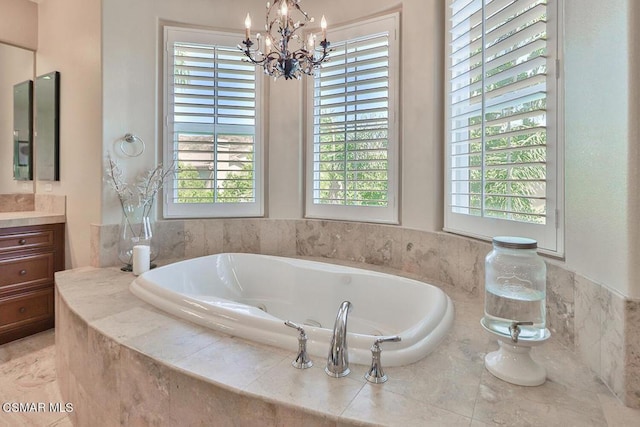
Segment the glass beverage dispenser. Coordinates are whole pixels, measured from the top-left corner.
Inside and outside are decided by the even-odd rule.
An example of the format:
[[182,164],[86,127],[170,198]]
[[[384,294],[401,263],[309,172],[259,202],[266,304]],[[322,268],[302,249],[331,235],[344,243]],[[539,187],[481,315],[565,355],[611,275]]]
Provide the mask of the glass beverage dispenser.
[[526,238],[501,236],[493,238],[493,249],[487,256],[485,260],[485,299],[483,324],[488,330],[504,336],[510,336],[516,343],[519,339],[528,340],[536,340],[545,338],[546,316],[546,266],[544,260],[536,253],[537,241]]

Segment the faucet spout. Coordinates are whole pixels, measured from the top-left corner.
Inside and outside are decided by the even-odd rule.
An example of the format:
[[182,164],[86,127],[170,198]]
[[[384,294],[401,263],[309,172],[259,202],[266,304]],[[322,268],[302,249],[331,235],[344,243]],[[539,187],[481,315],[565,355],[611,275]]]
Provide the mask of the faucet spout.
[[336,318],[328,356],[325,371],[328,375],[337,378],[345,376],[350,373],[348,357],[347,336],[347,319],[352,306],[349,301],[344,301],[340,306]]

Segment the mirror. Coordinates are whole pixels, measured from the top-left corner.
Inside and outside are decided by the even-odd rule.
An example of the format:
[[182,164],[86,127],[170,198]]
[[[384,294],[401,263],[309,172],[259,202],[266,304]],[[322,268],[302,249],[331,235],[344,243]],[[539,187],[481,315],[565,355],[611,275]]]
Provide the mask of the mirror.
[[56,71],[44,75],[38,76],[35,83],[36,103],[36,175],[38,180],[51,181],[56,181],[60,180],[59,173],[59,118],[60,101],[59,97],[60,89],[60,73]]
[[13,139],[14,143],[13,148],[14,154],[13,161],[14,179],[21,181],[33,179],[33,166],[32,162],[33,142],[32,136],[33,124],[33,80],[27,80],[27,81],[14,85],[13,96]]
[[[17,180],[14,176],[15,171],[14,166],[15,153],[14,148],[15,143],[14,130],[14,86],[22,82],[34,79],[34,73],[35,55],[33,51],[0,42],[0,194],[29,193],[34,193],[33,167],[30,171],[31,178],[24,178]],[[20,167],[20,176],[23,177],[27,167]],[[22,140],[23,136],[18,134],[19,139]],[[32,156],[29,161],[33,162]]]

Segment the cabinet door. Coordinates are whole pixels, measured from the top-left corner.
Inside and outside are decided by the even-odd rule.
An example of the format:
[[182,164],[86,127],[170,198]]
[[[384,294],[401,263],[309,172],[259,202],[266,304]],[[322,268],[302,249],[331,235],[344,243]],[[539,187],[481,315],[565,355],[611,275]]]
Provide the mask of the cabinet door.
[[4,259],[0,259],[0,295],[19,289],[23,290],[43,285],[52,285],[54,277],[54,255],[52,251],[48,253],[44,253]]
[[25,293],[3,298],[0,298],[0,336],[12,330],[26,327],[33,324],[53,323],[54,307],[54,302],[53,289],[49,288],[32,292]]
[[48,229],[49,230],[44,230],[29,232],[25,231],[21,232],[15,232],[7,234],[0,234],[0,253],[15,251],[20,250],[53,247],[54,241],[54,230]]

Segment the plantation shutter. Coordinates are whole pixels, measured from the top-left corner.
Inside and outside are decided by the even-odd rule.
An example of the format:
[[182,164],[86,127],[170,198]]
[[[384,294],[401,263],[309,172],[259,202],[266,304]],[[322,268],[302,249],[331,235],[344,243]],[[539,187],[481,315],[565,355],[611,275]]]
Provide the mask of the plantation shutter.
[[388,18],[373,25],[369,22],[361,30],[362,35],[349,31],[330,33],[332,51],[328,62],[324,63],[314,77],[312,97],[313,101],[311,135],[310,185],[308,192],[307,216],[315,216],[327,218],[388,222],[397,222],[396,208],[395,171],[397,137],[395,133],[394,97],[397,90],[394,86],[395,71],[392,54],[395,48],[396,36],[394,18]]
[[[482,237],[491,237],[496,234],[516,234],[536,238],[540,247],[552,251],[558,251],[556,226],[557,204],[556,114],[557,110],[555,31],[548,25],[552,9],[545,0],[453,0],[451,4],[449,74],[447,130],[448,134],[447,163],[448,167],[446,229]],[[485,222],[470,220],[463,216],[482,218]]]
[[166,195],[166,210],[169,216],[249,216],[261,214],[259,171],[258,98],[256,67],[244,61],[242,52],[235,47],[239,36],[222,35],[218,33],[192,32],[168,29],[166,72],[167,152],[165,157],[175,166],[176,172]]

